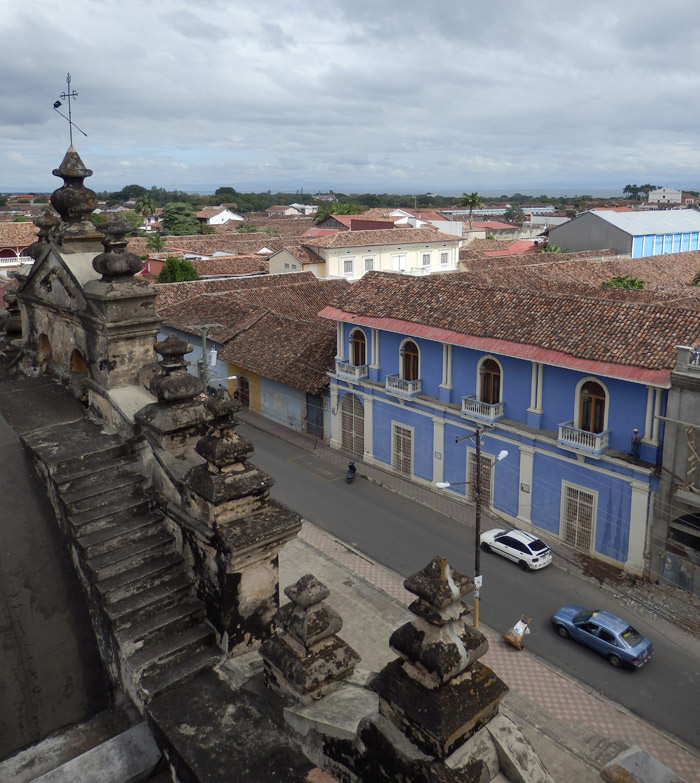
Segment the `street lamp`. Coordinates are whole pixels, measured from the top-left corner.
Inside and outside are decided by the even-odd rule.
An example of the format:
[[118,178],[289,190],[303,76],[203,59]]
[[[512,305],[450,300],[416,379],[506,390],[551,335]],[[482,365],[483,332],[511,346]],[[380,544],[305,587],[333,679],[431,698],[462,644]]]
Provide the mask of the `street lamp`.
[[[457,438],[454,442],[459,442],[468,438],[474,438],[476,455],[476,474],[475,481],[455,482],[437,482],[436,486],[442,490],[453,486],[474,484],[475,516],[475,548],[474,571],[474,584],[475,590],[473,624],[478,629],[479,615],[479,597],[482,580],[480,565],[481,503],[482,481],[481,446],[482,429],[477,428],[474,434]],[[500,450],[491,468],[508,456],[508,450]]]

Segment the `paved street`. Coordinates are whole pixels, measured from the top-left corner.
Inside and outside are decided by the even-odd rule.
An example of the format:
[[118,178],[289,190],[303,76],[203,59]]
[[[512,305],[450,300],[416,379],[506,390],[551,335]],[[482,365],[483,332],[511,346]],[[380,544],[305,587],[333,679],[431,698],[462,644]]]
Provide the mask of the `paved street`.
[[[698,640],[661,621],[652,621],[592,581],[553,566],[538,573],[522,573],[514,564],[494,556],[481,557],[485,580],[482,604],[482,621],[498,634],[512,624],[523,613],[534,618],[527,648],[594,691],[605,695],[693,747],[700,745],[696,703],[692,695],[699,683],[700,657]],[[473,567],[473,530],[415,502],[416,491],[428,494],[437,508],[448,503],[468,511],[466,507],[425,489],[406,484],[399,496],[362,478],[350,487],[344,481],[344,458],[322,447],[309,454],[312,443],[301,437],[285,435],[293,444],[269,436],[276,430],[273,424],[242,414],[269,432],[243,426],[239,430],[250,437],[256,447],[254,462],[274,476],[277,483],[272,493],[327,531],[403,576],[422,568],[433,555],[441,552],[459,569],[471,574]],[[637,672],[614,669],[604,658],[555,635],[548,620],[552,612],[562,604],[572,602],[610,610],[627,617],[656,643],[653,662]],[[569,700],[561,686],[533,681],[532,686],[559,696],[551,709],[564,709]]]

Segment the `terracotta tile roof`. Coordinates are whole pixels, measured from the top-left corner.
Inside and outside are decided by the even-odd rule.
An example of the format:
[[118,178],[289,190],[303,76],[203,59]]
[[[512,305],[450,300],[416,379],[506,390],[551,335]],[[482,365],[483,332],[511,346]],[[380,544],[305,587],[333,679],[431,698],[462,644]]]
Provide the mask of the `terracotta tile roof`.
[[407,229],[393,229],[374,231],[361,231],[339,232],[333,235],[315,238],[304,238],[303,245],[313,248],[318,247],[329,248],[386,245],[395,245],[403,243],[425,243],[434,242],[457,241],[457,237],[444,234],[432,228],[409,228]]
[[323,264],[327,263],[324,259],[310,248],[303,245],[285,245],[282,249],[287,252],[299,261],[302,265],[319,264]]
[[369,271],[354,284],[336,307],[347,313],[381,319],[390,314],[392,319],[454,333],[469,335],[506,344],[517,344],[545,349],[589,361],[656,370],[668,370],[674,366],[677,345],[696,345],[700,339],[700,312],[664,306],[579,297],[567,294],[484,286],[465,282],[462,275],[414,277]]
[[[281,239],[264,234],[241,234],[231,233],[221,234],[182,236],[170,236],[164,237],[165,245],[165,252],[170,249],[174,249],[206,255],[212,255],[217,251],[229,253],[233,255],[241,254],[246,255],[258,252],[262,247],[266,246],[273,250],[280,248],[283,243]],[[146,256],[149,252],[147,237],[134,237],[128,240],[127,250],[140,256]],[[236,221],[229,221],[237,225],[241,224]]]
[[310,282],[289,286],[280,286],[272,288],[257,288],[239,292],[237,296],[255,306],[263,308],[271,312],[299,319],[327,324],[326,319],[320,319],[318,314],[324,307],[335,302],[348,291],[350,284],[345,280],[340,279],[332,280],[316,279]]
[[539,252],[543,246],[543,244],[537,244],[532,240],[518,240],[512,241],[507,249],[503,250],[485,250],[483,254],[489,256],[508,255],[517,255],[527,253]]
[[299,320],[272,313],[266,313],[247,329],[234,336],[220,352],[221,358],[263,377],[283,383],[311,394],[318,394],[328,383],[328,371],[333,370],[336,347],[336,328]]
[[308,277],[302,273],[296,275],[283,275],[291,284],[268,287],[250,287],[200,294],[166,306],[157,300],[157,308],[166,325],[199,336],[198,322],[222,324],[209,330],[210,337],[225,346],[220,353],[221,357],[250,371],[315,394],[328,383],[327,373],[333,366],[336,349],[336,330],[328,321],[319,317],[318,312],[326,306],[333,303],[348,290],[350,284],[343,280],[312,280],[294,283],[294,279]]
[[416,218],[427,221],[447,221],[447,218],[437,212],[432,210],[410,209],[402,208],[404,212],[406,212]]
[[390,212],[394,211],[395,207],[381,207],[379,208],[372,208],[355,216],[355,217],[367,220],[390,220],[395,222],[399,217],[388,217]]
[[0,223],[0,248],[22,248],[27,247],[34,242],[38,235],[39,231],[34,224],[29,222],[19,223],[12,222],[4,223]]
[[587,251],[573,254],[553,253],[508,257],[493,257],[466,260],[467,277],[470,281],[487,284],[520,288],[540,288],[543,280],[553,284],[583,284],[596,287],[616,276],[626,275],[644,280],[651,295],[664,295],[661,299],[691,302],[700,298],[700,288],[692,285],[692,279],[700,267],[700,250],[635,259],[621,258],[611,251]]
[[317,278],[310,272],[301,272],[293,275],[285,274],[223,279],[205,280],[163,284],[156,284],[158,294],[155,305],[157,310],[160,314],[167,308],[177,303],[208,293],[243,290],[256,287],[288,286],[316,280]]
[[[195,213],[198,218],[203,219],[209,219],[227,210],[229,207],[217,206],[208,206],[200,210]],[[240,220],[236,222],[240,224]]]
[[504,222],[494,220],[480,221],[472,220],[472,227],[487,230],[515,230],[518,228],[511,224]]
[[245,256],[238,255],[236,256],[216,257],[206,260],[192,261],[193,266],[200,276],[223,275],[246,275],[264,273],[269,272],[269,263],[267,257],[253,255]]

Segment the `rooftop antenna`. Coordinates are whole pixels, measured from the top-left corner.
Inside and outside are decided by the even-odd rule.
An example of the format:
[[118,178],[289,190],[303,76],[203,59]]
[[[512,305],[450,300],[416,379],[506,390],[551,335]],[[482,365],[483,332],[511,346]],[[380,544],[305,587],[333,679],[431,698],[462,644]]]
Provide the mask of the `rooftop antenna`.
[[71,148],[73,145],[73,126],[87,138],[87,134],[72,121],[72,112],[71,99],[78,98],[78,93],[75,91],[71,91],[71,76],[68,72],[66,79],[68,89],[60,94],[59,98],[68,101],[68,117],[57,109],[62,105],[62,101],[60,100],[55,101],[52,108],[61,116],[65,118],[69,122],[70,144]]

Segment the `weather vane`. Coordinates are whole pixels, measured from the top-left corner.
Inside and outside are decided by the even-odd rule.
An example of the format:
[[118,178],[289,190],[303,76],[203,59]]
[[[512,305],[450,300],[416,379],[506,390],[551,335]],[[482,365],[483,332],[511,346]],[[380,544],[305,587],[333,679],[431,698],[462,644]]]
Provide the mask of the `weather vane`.
[[68,101],[68,116],[59,111],[59,107],[63,105],[61,100],[54,101],[53,109],[60,115],[66,119],[69,123],[70,145],[73,146],[73,126],[87,138],[87,134],[72,121],[72,113],[71,100],[78,97],[78,93],[75,91],[71,91],[71,76],[68,72],[66,79],[68,89],[60,94],[59,98]]

